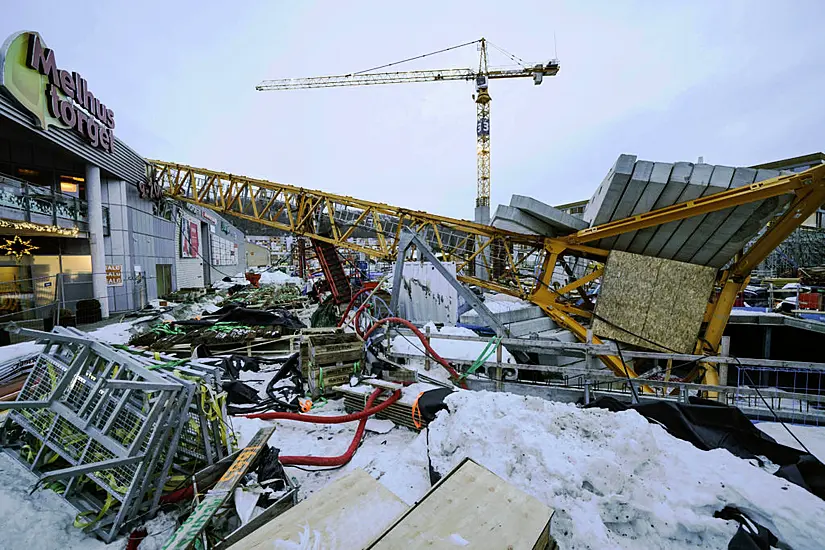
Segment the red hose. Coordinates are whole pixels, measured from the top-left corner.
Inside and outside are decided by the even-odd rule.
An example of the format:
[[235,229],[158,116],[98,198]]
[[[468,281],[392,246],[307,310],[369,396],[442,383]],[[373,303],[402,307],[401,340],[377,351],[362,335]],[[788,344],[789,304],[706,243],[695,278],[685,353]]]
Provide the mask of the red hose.
[[338,324],[339,328],[343,326],[346,320],[347,316],[355,302],[358,297],[362,294],[373,289],[367,288],[361,288],[357,293],[353,295]]
[[395,317],[388,317],[375,322],[362,337],[365,341],[372,333],[376,329],[381,325],[388,322],[393,322],[402,324],[411,329],[415,335],[419,338],[422,344],[434,360],[443,366],[448,372],[454,380],[458,381],[461,387],[467,389],[466,382],[460,376],[457,371],[430,346],[425,336],[416,326],[406,319]]
[[[279,461],[285,465],[338,466],[345,464],[351,459],[357,449],[364,432],[368,417],[386,408],[400,399],[401,395],[400,390],[395,391],[387,400],[374,407],[373,404],[383,391],[383,388],[376,388],[369,397],[363,411],[347,415],[333,416],[316,416],[293,413],[281,413],[275,412],[244,415],[245,417],[269,420],[277,419],[302,421],[312,423],[320,423],[335,424],[360,420],[356,433],[350,445],[344,454],[336,457],[289,456],[280,456]],[[195,488],[191,485],[161,496],[160,503],[165,504],[173,503],[192,498]]]
[[399,389],[386,401],[376,407],[372,407],[374,403],[383,390],[378,387],[369,397],[363,412],[370,411],[360,419],[358,427],[352,441],[344,454],[338,456],[332,457],[298,456],[280,456],[280,462],[284,465],[295,465],[332,467],[341,466],[349,462],[360,444],[365,428],[368,416],[396,401],[400,398],[401,394]]

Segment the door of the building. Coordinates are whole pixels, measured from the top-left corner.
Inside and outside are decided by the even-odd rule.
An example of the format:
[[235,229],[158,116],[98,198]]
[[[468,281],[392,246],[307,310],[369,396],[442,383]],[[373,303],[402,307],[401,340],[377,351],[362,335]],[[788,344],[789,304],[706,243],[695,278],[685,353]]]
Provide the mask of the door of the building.
[[205,222],[201,222],[201,240],[202,252],[201,256],[203,261],[203,273],[204,288],[209,288],[211,284],[211,266],[213,261],[212,256],[212,241],[209,229],[209,225]]
[[157,295],[160,298],[168,296],[172,291],[172,279],[171,264],[156,264]]

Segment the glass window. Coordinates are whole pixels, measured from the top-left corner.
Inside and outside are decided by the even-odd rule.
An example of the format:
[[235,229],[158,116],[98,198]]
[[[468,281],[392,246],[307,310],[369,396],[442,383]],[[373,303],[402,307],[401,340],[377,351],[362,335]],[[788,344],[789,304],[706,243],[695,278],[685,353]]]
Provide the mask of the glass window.
[[63,194],[79,197],[82,185],[85,181],[85,179],[81,177],[65,175],[60,175],[59,180],[59,191]]
[[63,273],[67,275],[71,275],[85,273],[91,273],[92,271],[91,256],[68,256],[64,255],[62,259],[63,261]]

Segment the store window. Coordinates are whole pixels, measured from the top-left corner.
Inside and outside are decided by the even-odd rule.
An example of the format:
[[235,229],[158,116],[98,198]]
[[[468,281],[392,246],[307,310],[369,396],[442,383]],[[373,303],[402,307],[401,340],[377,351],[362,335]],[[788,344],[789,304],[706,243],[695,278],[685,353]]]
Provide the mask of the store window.
[[81,190],[85,196],[85,178],[67,175],[59,175],[59,189],[62,194],[77,197],[81,197]]

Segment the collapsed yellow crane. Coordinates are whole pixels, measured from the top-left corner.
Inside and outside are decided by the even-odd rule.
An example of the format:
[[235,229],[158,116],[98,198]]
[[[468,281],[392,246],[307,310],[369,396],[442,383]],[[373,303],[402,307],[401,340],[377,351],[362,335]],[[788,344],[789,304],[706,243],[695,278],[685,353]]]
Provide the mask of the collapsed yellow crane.
[[[491,99],[488,88],[489,80],[531,77],[536,85],[541,84],[545,76],[555,76],[559,70],[558,60],[552,60],[544,64],[528,64],[491,43],[493,47],[501,51],[519,64],[518,68],[488,68],[487,39],[482,39],[366,70],[344,75],[295,78],[262,81],[255,89],[259,91],[270,91],[404,83],[451,81],[475,81],[476,92],[473,97],[477,107],[476,133],[477,137],[477,189],[476,208],[481,208],[483,212],[476,211],[476,222],[489,223],[490,191],[490,105]],[[477,43],[480,52],[478,69],[444,69],[397,72],[372,72],[381,69]]]
[[[794,197],[783,214],[773,221],[754,244],[735,258],[732,264],[718,272],[716,283],[719,293],[711,296],[695,349],[697,354],[717,354],[737,294],[747,285],[751,270],[825,202],[825,164],[796,174],[784,175],[579,231],[566,237],[554,238],[510,232],[486,225],[295,186],[159,161],[152,161],[151,180],[169,197],[323,242],[365,253],[377,259],[395,261],[403,229],[412,230],[446,261],[455,261],[458,281],[529,300],[536,304],[559,325],[568,329],[581,341],[587,340],[588,330],[582,323],[593,318],[593,312],[576,306],[570,298],[571,293],[598,279],[603,274],[603,266],[557,290],[551,283],[555,266],[564,262],[563,256],[583,257],[603,264],[611,251],[588,245],[603,239],[787,194]],[[618,356],[602,356],[603,363],[617,375],[636,377],[635,373]],[[718,382],[715,369],[707,363],[704,367],[704,380],[711,385]],[[474,274],[473,267],[480,260],[492,277],[484,281]],[[523,267],[530,263],[542,266],[537,277]],[[492,269],[497,261],[504,269]],[[594,336],[591,342],[600,343]]]

